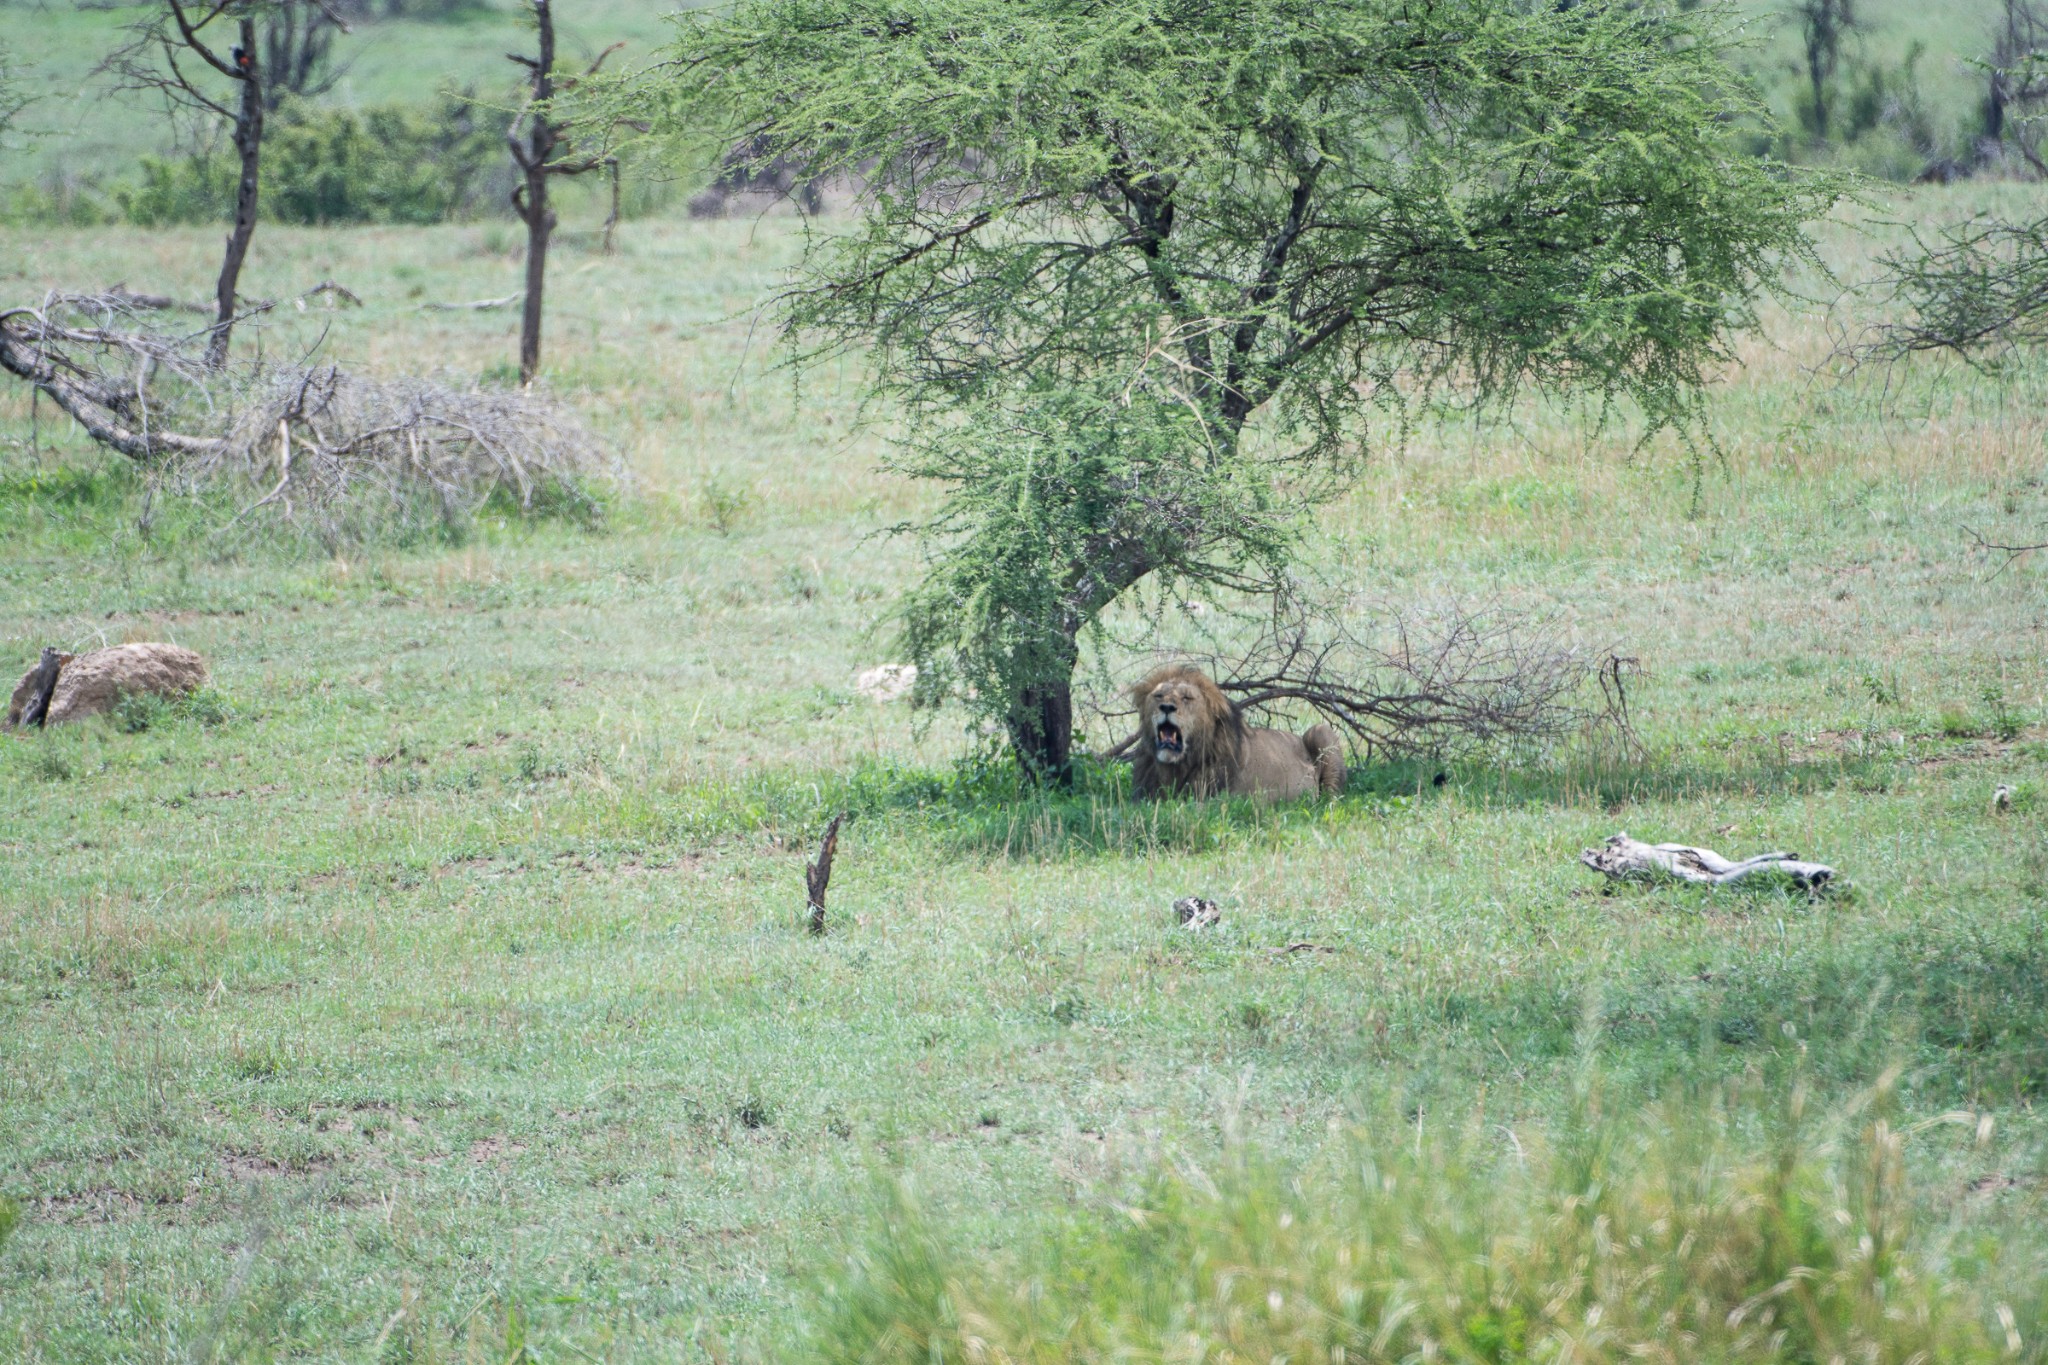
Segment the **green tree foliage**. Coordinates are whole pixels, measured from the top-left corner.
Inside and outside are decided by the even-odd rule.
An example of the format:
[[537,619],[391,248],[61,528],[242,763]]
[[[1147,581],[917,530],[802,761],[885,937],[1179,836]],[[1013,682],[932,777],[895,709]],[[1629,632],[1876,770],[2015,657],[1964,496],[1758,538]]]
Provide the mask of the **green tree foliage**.
[[801,359],[856,347],[871,361],[874,390],[904,413],[899,465],[947,488],[944,510],[926,526],[932,569],[906,616],[924,701],[970,687],[1036,773],[1065,772],[1078,642],[1106,606],[1143,581],[1270,587],[1284,567],[1303,509],[1353,475],[1372,407],[1441,390],[1489,400],[1530,382],[1637,401],[1657,423],[1688,414],[1710,363],[1830,193],[1726,146],[1723,122],[1749,109],[1726,71],[1720,18],[1632,0],[1556,6],[1489,0],[743,0],[728,10],[692,15],[644,101],[666,129],[715,129],[720,146],[866,186],[856,227],[814,237],[783,314]]

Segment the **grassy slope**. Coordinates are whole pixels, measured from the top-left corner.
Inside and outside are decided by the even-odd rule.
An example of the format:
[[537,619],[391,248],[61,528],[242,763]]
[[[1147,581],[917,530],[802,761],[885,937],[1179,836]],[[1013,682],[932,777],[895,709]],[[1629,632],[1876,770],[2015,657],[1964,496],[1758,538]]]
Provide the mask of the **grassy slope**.
[[[1098,1195],[1163,1142],[1204,1150],[1227,1123],[1296,1150],[1346,1115],[1486,1123],[1553,1114],[1590,994],[1618,1085],[1808,1065],[1831,1091],[1903,1061],[1911,1113],[1981,1106],[2000,1120],[1989,1151],[1944,1128],[1915,1140],[1939,1210],[1971,1175],[2043,1169],[2034,1107],[2048,1091],[2043,566],[1989,575],[1958,527],[2019,534],[2045,524],[2041,370],[1880,413],[1874,376],[1842,389],[1808,379],[1818,328],[1782,319],[1716,406],[1726,458],[1703,477],[1552,416],[1419,438],[1322,519],[1327,570],[1405,596],[1445,591],[1551,603],[1644,659],[1645,761],[1504,775],[1475,765],[1436,791],[1411,771],[1364,770],[1329,812],[1128,811],[1105,799],[1091,823],[945,795],[953,720],[918,741],[906,715],[852,697],[853,671],[888,656],[872,629],[913,566],[902,547],[866,535],[915,509],[919,493],[874,472],[842,375],[790,390],[737,310],[771,284],[793,244],[776,222],[632,227],[617,259],[562,253],[550,319],[552,375],[625,451],[645,484],[607,535],[504,527],[459,547],[319,558],[229,547],[160,502],[156,541],[138,539],[136,491],[43,415],[38,454],[20,390],[0,392],[0,658],[28,662],[39,644],[171,637],[210,656],[230,717],[0,738],[0,1186],[28,1215],[0,1256],[0,1354],[34,1360],[153,1359],[219,1337],[238,1352],[360,1361],[370,1349],[494,1353],[525,1331],[549,1358],[695,1358],[732,1335],[772,1345],[790,1331],[802,1275],[834,1232],[862,1215],[874,1169],[910,1168],[973,1245],[1010,1242],[1037,1208]],[[328,326],[339,359],[476,374],[510,354],[511,315],[420,312],[419,301],[504,295],[518,270],[490,230],[264,231],[247,286],[273,295],[334,277],[365,295],[363,311],[286,320],[263,343],[282,350]],[[1599,894],[1574,855],[1615,828],[1746,851],[1783,845],[1842,865],[1855,894],[1817,908],[1771,895]],[[13,298],[81,279],[203,293],[213,232],[0,235],[0,293]],[[839,802],[864,809],[844,843],[824,942],[795,934],[804,836]],[[2002,1200],[1954,1204],[1989,1235],[2040,1212],[2025,1183]],[[1173,896],[1218,895],[1224,929],[1192,942],[1170,927]],[[1979,735],[1991,686],[2034,727],[2015,744]],[[2018,813],[1987,814],[1996,781],[2020,785]],[[1275,956],[1300,939],[1341,951]]]

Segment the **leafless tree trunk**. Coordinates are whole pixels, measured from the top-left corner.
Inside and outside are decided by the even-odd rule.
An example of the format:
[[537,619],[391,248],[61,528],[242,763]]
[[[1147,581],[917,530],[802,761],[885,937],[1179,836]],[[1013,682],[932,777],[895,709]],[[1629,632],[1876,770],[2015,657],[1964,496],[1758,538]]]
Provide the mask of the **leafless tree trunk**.
[[[233,226],[227,239],[213,305],[214,321],[206,352],[206,366],[215,370],[225,365],[237,310],[239,280],[257,224],[267,77],[259,52],[259,17],[276,12],[276,0],[157,0],[130,29],[131,40],[108,58],[102,69],[115,73],[122,89],[143,91],[162,96],[168,112],[221,120],[231,126],[239,166]],[[236,92],[231,100],[219,99],[184,62],[195,60],[232,83]],[[220,34],[207,29],[233,21],[236,39],[224,54],[219,48]],[[318,8],[339,28],[326,0],[303,0]]]
[[266,110],[275,112],[286,96],[311,97],[331,91],[346,69],[331,63],[334,35],[350,31],[332,0],[282,0],[265,20],[261,30],[261,59],[264,71],[264,99]]
[[1812,104],[1809,127],[1817,142],[1826,142],[1830,136],[1833,88],[1832,81],[1839,62],[1842,37],[1858,25],[1852,0],[1796,0],[1791,10],[1801,25],[1806,70]]
[[524,149],[517,120],[507,137],[513,156],[523,176],[513,193],[513,205],[526,226],[528,238],[519,363],[521,385],[530,384],[539,370],[546,255],[557,218],[548,200],[548,164],[555,154],[559,133],[546,108],[554,93],[555,36],[550,0],[532,0],[538,27],[539,58],[531,62],[532,92],[524,118],[527,124]]
[[[508,147],[522,177],[512,194],[512,204],[527,229],[528,238],[519,361],[521,385],[529,385],[539,372],[546,262],[550,241],[557,219],[549,199],[549,175],[580,175],[613,163],[604,153],[573,159],[569,131],[550,107],[558,88],[554,73],[556,44],[551,0],[532,0],[538,35],[538,54],[534,59],[509,53],[510,59],[530,69],[531,83],[529,98],[507,132]],[[593,74],[619,43],[601,53],[585,74]]]
[[215,322],[206,357],[208,367],[218,369],[225,363],[235,314],[238,282],[257,223],[260,165],[265,106],[260,68],[256,54],[255,20],[246,16],[239,21],[239,44],[234,53],[232,69],[241,87],[235,118],[233,140],[240,166],[234,218],[217,283]]

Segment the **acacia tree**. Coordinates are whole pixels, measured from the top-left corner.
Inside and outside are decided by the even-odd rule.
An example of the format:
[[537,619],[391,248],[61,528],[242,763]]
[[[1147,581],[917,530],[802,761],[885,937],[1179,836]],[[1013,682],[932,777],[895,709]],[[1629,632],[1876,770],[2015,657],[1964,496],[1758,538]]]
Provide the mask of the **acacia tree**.
[[1714,359],[1831,191],[1733,151],[1720,129],[1747,106],[1728,75],[1717,18],[1629,0],[1560,5],[1488,0],[742,0],[727,11],[692,14],[646,100],[663,120],[815,177],[843,176],[865,187],[851,231],[811,237],[782,314],[800,361],[854,348],[868,358],[873,392],[903,414],[894,464],[948,489],[927,534],[930,572],[904,608],[922,701],[959,691],[1001,718],[1023,767],[1042,778],[1066,775],[1072,731],[1072,679],[1084,634],[1109,605],[1144,581],[1262,590],[1280,581],[1305,508],[1353,477],[1372,400],[1408,401],[1443,384],[1470,398],[1498,398],[1528,381],[1638,400],[1656,422],[1683,419]]

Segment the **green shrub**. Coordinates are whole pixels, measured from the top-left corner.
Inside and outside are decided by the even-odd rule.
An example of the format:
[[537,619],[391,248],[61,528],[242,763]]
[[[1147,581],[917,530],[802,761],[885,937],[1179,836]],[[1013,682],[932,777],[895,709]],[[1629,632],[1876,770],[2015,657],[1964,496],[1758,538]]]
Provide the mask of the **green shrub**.
[[472,216],[488,201],[501,197],[493,174],[502,172],[506,159],[500,133],[483,125],[470,101],[451,94],[433,105],[385,104],[357,110],[288,105],[269,135],[265,153],[270,170],[265,197],[266,212],[277,221],[298,224],[400,223],[429,224]]
[[232,212],[237,170],[229,159],[206,153],[169,157],[146,154],[141,159],[138,180],[113,186],[110,193],[123,218],[131,224],[150,227],[221,221]]
[[202,688],[182,697],[168,697],[146,692],[129,693],[118,699],[110,715],[114,727],[125,733],[140,734],[167,722],[186,720],[208,727],[224,724],[232,715],[230,705],[221,694],[210,688]]
[[[355,109],[292,104],[279,111],[266,130],[260,206],[266,220],[301,225],[390,223],[431,224],[471,216],[502,197],[506,161],[499,133],[483,125],[469,99],[450,94],[431,105],[394,103]],[[231,213],[238,168],[232,156],[204,150],[173,157],[144,155],[137,180],[112,187],[112,197],[124,219],[139,226],[222,221]]]

